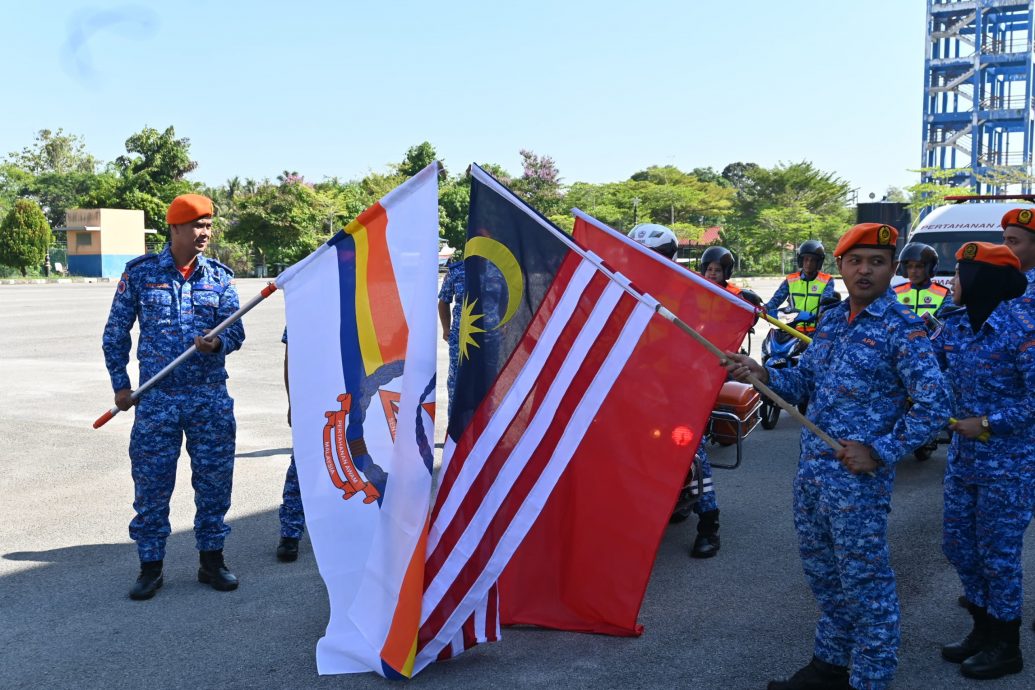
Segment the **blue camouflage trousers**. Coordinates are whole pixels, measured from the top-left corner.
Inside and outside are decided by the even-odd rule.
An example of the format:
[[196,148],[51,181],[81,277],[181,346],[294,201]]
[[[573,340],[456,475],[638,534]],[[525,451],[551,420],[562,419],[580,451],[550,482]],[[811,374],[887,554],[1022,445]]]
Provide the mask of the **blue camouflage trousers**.
[[794,517],[804,572],[821,611],[815,634],[815,655],[825,662],[851,667],[851,685],[857,689],[882,690],[891,684],[897,665],[897,650],[900,642],[899,605],[886,536],[890,497],[877,478],[857,478],[846,473],[845,478],[831,481],[831,477],[796,477],[794,485]]
[[982,485],[970,482],[947,473],[944,482],[943,552],[958,573],[967,599],[975,605],[986,607],[992,617],[1005,622],[1022,618],[1022,545],[1025,531],[1032,518],[1033,488],[1030,481],[999,478]]
[[[712,476],[713,471],[708,458],[704,441],[702,441],[696,454],[699,460],[699,465],[701,473],[701,480],[702,492],[698,501],[693,504],[692,509],[695,514],[700,515],[704,513],[713,511],[718,509],[717,499],[715,494]],[[694,487],[698,484],[695,480]]]
[[293,453],[286,475],[283,490],[282,503],[279,510],[279,516],[281,527],[281,537],[300,539],[304,533],[305,521],[295,460]]
[[170,500],[175,484],[177,463],[184,436],[191,465],[196,509],[194,527],[197,550],[222,550],[224,539],[230,531],[223,518],[230,506],[235,448],[236,425],[233,412],[233,400],[228,394],[224,382],[194,385],[189,391],[171,394],[156,388],[142,396],[136,410],[129,448],[135,490],[134,503],[135,516],[129,524],[129,536],[136,542],[140,561],[164,560],[166,541],[171,531],[169,519]]

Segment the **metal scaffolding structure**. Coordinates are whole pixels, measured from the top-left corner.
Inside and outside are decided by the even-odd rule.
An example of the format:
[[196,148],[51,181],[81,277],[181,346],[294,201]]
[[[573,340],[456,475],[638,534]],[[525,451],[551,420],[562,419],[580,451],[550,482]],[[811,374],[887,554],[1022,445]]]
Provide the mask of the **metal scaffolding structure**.
[[[922,167],[952,171],[947,183],[972,188],[978,193],[1006,193],[1011,185],[996,177],[995,172],[1010,169],[1031,175],[1033,138],[1033,25],[1035,1],[999,0],[928,0],[924,94]],[[1031,191],[1026,183],[1022,191]]]

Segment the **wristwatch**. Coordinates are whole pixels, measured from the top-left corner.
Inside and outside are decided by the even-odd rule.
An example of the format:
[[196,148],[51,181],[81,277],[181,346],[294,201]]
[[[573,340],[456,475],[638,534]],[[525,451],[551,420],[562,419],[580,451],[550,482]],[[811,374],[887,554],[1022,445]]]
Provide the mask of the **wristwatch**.
[[982,416],[980,420],[981,428],[987,431],[991,429],[990,428],[988,416]]

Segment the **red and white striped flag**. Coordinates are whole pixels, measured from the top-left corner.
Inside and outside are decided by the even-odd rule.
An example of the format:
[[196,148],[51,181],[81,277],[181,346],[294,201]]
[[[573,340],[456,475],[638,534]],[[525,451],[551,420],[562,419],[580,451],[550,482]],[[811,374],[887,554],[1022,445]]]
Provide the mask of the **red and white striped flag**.
[[435,659],[442,651],[494,638],[498,622],[493,597],[496,580],[536,519],[609,396],[610,390],[654,313],[654,306],[631,296],[589,262],[573,254],[561,270],[537,315],[498,379],[499,389],[489,393],[495,404],[482,406],[449,452],[449,461],[433,511],[425,574],[425,594],[417,664]]

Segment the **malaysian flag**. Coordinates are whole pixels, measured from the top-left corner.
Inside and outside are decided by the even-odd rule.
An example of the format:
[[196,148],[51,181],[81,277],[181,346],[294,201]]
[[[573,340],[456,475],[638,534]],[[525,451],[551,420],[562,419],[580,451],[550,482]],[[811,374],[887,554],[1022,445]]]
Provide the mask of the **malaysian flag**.
[[[655,313],[656,303],[627,289],[629,285],[600,269],[599,260],[574,250],[574,243],[479,167],[472,166],[471,203],[465,259],[466,285],[460,329],[460,361],[438,493],[432,510],[425,568],[425,587],[415,671],[436,659],[449,657],[475,644],[499,639],[496,580],[534,523],[571,460],[590,437],[600,439],[619,430],[599,429],[597,422],[601,407],[617,405],[608,396]],[[679,486],[672,486],[672,502]]]

